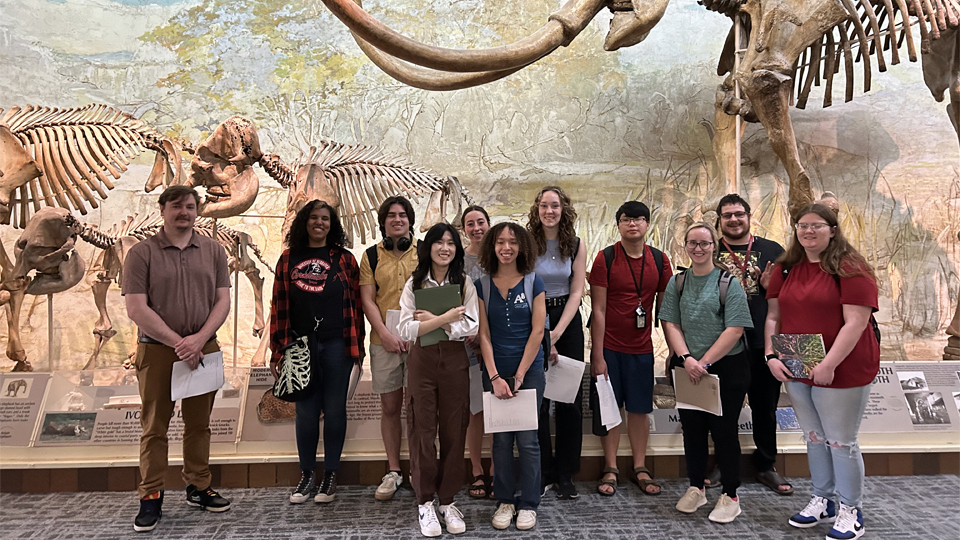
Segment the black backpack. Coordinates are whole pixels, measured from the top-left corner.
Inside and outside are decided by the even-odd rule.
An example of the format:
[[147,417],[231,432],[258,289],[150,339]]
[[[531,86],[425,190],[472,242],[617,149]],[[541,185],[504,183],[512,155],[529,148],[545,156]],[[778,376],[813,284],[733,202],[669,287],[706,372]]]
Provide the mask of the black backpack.
[[[869,320],[871,326],[878,344],[878,347],[881,342],[881,333],[877,322],[873,314],[871,313]],[[785,283],[789,274],[790,268],[781,265],[783,282],[784,281]],[[831,274],[838,287],[840,287],[840,277],[836,274]]]

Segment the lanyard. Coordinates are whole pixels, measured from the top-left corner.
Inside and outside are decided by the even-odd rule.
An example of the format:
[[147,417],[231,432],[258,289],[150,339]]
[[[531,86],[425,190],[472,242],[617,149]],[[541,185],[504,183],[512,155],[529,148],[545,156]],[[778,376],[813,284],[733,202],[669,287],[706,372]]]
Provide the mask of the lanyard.
[[642,305],[642,298],[641,294],[645,268],[645,263],[646,245],[644,244],[641,257],[641,273],[639,285],[637,283],[635,274],[632,267],[631,260],[621,242],[621,248],[624,254],[626,262],[631,274],[633,283],[634,283],[638,297],[638,305]]
[[743,276],[747,276],[747,270],[750,260],[751,251],[754,239],[753,235],[751,233],[748,243],[747,248],[743,262],[741,262],[737,255],[731,248],[725,239],[722,240],[723,244],[730,255],[735,265],[743,271]]

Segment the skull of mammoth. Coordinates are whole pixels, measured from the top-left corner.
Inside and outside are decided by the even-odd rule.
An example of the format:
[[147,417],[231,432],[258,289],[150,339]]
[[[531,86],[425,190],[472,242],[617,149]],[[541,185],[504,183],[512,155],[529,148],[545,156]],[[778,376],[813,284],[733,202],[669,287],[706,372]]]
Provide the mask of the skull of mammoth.
[[27,287],[26,293],[33,295],[51,294],[65,291],[78,284],[84,275],[85,267],[84,261],[74,249],[79,231],[79,224],[66,208],[47,207],[39,210],[32,217],[15,245],[15,263],[12,278],[17,279],[26,278],[31,271],[36,273]]
[[188,184],[192,186],[204,186],[207,196],[199,212],[199,216],[211,218],[224,218],[238,215],[251,208],[259,189],[259,179],[252,166],[263,158],[256,130],[252,122],[240,116],[234,116],[219,125],[213,133],[197,147],[191,165],[191,176]]

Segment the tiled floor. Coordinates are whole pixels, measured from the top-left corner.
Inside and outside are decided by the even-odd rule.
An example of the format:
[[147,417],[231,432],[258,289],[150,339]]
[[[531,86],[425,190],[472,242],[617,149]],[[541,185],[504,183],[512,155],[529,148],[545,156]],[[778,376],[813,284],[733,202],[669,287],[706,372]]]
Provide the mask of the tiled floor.
[[[415,499],[410,489],[400,489],[393,501],[377,502],[373,498],[374,487],[342,486],[333,503],[292,505],[287,500],[291,488],[226,489],[221,492],[233,501],[232,510],[222,514],[207,513],[185,505],[179,492],[167,492],[163,518],[155,532],[136,534],[131,524],[138,508],[134,493],[101,492],[97,493],[5,494],[0,497],[0,536],[4,539],[47,539],[60,538],[99,540],[126,538],[213,539],[300,539],[323,538],[348,539],[420,539]],[[706,518],[720,492],[708,491],[709,504],[692,516],[680,515],[673,507],[686,486],[678,479],[665,482],[663,495],[656,497],[643,496],[634,485],[623,484],[614,498],[596,495],[593,482],[577,483],[582,495],[575,501],[558,501],[549,491],[540,508],[537,528],[522,534],[514,528],[496,532],[489,524],[495,503],[469,499],[463,491],[456,502],[467,518],[468,531],[457,538],[635,538],[679,540],[694,539],[823,539],[829,526],[800,530],[787,525],[787,518],[808,501],[810,486],[809,479],[795,479],[796,495],[781,497],[750,481],[740,489],[743,513],[732,525],[716,525]],[[960,476],[867,477],[864,510],[867,539],[960,540]]]

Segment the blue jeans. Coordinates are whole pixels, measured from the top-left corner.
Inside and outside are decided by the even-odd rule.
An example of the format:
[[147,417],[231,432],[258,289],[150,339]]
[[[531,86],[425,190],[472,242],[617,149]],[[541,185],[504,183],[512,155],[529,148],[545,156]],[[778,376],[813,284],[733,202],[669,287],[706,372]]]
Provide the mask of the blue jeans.
[[[499,503],[514,504],[517,509],[536,510],[541,502],[541,470],[540,449],[537,430],[497,433],[493,433],[492,457],[495,471],[494,478],[494,489]],[[534,365],[527,372],[520,389],[536,389],[538,411],[542,401],[545,384],[545,375],[543,369]],[[519,478],[520,496],[516,497],[517,480],[515,472],[513,450],[515,441],[519,456]]]
[[850,388],[828,388],[816,387],[798,382],[789,382],[785,385],[806,441],[809,467],[814,488],[814,495],[833,500],[837,494],[841,503],[861,508],[864,479],[864,464],[857,440],[858,431],[870,393],[870,385]]
[[313,471],[316,467],[317,450],[320,434],[319,426],[321,411],[323,415],[324,469],[332,471],[338,470],[347,427],[346,400],[350,376],[354,363],[346,355],[343,337],[319,342],[312,353],[320,369],[314,375],[321,379],[314,383],[313,392],[309,397],[295,403],[296,413],[295,428],[300,467],[303,472]]

